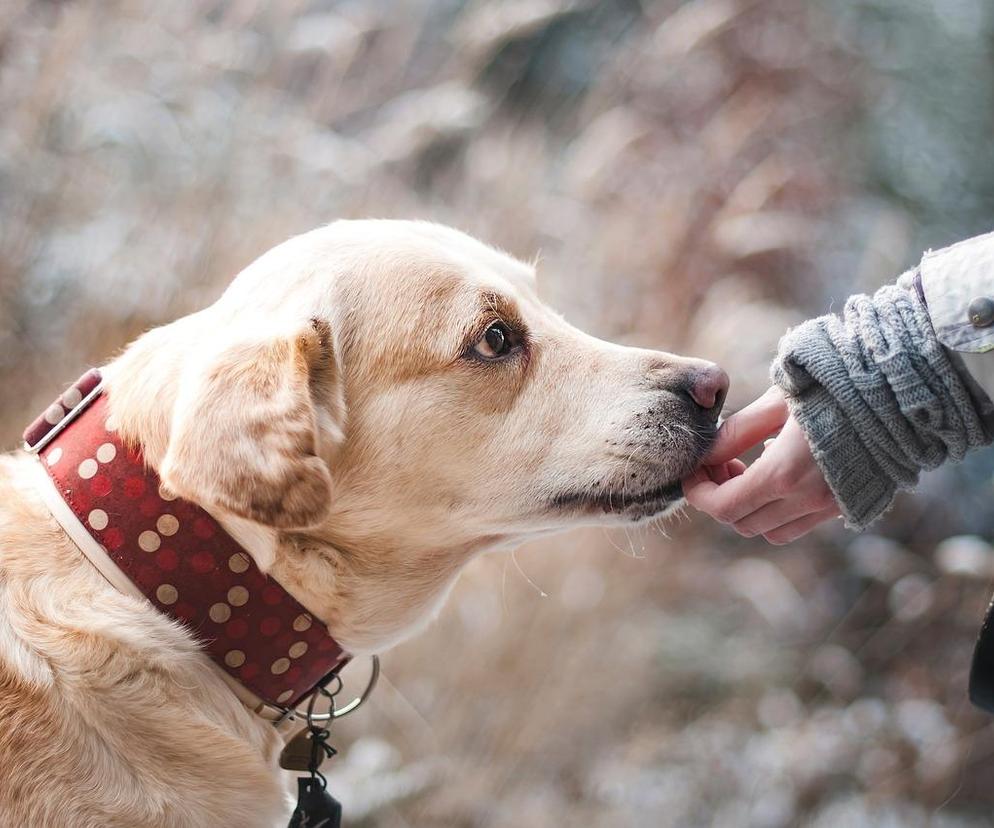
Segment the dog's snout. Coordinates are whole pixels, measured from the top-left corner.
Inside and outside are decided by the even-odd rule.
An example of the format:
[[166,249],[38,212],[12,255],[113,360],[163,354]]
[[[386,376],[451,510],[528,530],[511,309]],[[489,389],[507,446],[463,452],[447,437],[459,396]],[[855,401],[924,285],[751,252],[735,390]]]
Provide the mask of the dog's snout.
[[721,412],[730,384],[728,374],[717,365],[706,360],[676,357],[664,355],[665,359],[653,360],[646,368],[651,387],[680,396],[697,408],[715,423]]
[[713,420],[717,420],[720,413],[729,388],[729,378],[726,372],[714,364],[708,364],[694,370],[688,379],[687,393],[696,405],[705,411]]

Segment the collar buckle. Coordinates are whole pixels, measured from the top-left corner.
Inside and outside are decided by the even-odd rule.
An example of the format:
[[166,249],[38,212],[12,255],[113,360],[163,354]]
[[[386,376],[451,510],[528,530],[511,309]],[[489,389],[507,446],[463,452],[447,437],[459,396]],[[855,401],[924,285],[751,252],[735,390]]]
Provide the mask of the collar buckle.
[[30,454],[38,454],[87,409],[90,404],[102,393],[103,387],[102,375],[98,369],[91,369],[78,380],[48,407],[23,433],[23,449]]

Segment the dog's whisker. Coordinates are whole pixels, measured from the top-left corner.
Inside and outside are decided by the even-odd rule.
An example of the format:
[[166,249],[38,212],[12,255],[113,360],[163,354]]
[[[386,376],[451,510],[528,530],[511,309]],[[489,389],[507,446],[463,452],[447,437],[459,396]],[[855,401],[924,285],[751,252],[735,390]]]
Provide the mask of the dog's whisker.
[[524,579],[534,590],[538,592],[541,598],[546,598],[550,596],[540,587],[525,573],[517,559],[516,554],[517,550],[512,550],[510,553],[510,557],[516,568],[519,573]]

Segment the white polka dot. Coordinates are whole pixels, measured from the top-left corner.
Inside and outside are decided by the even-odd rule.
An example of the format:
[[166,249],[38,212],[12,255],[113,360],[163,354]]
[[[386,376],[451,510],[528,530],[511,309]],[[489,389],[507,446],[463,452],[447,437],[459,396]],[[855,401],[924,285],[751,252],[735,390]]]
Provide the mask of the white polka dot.
[[234,649],[227,652],[224,658],[226,665],[233,668],[240,667],[245,661],[245,655],[243,651]]
[[91,458],[88,458],[81,462],[78,468],[78,473],[81,478],[86,479],[90,479],[97,473],[98,467],[97,461]]
[[228,602],[232,605],[238,607],[242,606],[247,603],[249,596],[249,592],[244,586],[238,585],[229,589],[227,594]]
[[71,409],[78,405],[82,400],[82,395],[78,388],[72,386],[61,395],[61,402],[67,409]]
[[290,660],[287,658],[279,658],[271,666],[271,672],[275,675],[280,675],[286,672],[290,666]]
[[178,598],[178,591],[172,584],[161,584],[156,591],[156,596],[161,603],[168,605],[174,604]]
[[249,568],[249,558],[243,553],[236,553],[229,557],[228,564],[230,571],[241,574]]
[[96,458],[100,463],[110,463],[116,456],[116,447],[111,443],[104,443],[97,449]]
[[55,447],[48,455],[46,459],[48,466],[53,466],[59,462],[63,455],[63,451],[61,447]]
[[310,628],[312,622],[311,617],[307,614],[301,614],[296,617],[293,622],[293,629],[298,632],[303,632]]
[[118,426],[117,420],[112,416],[109,416],[105,422],[105,430],[108,432],[114,432],[117,430]]
[[170,491],[164,484],[160,484],[158,491],[159,496],[162,500],[167,501],[173,501],[177,499],[177,495]]
[[90,526],[97,531],[105,529],[108,524],[108,515],[103,509],[93,509],[89,514],[87,519]]
[[46,409],[44,416],[44,420],[51,425],[57,425],[65,417],[65,412],[61,405],[57,403],[54,403]]
[[212,605],[209,610],[209,617],[216,623],[224,623],[230,619],[231,615],[231,609],[225,602],[219,602]]
[[153,552],[160,548],[161,543],[161,539],[157,533],[150,530],[146,530],[139,535],[138,542],[141,549],[147,552]]
[[279,703],[283,703],[287,702],[292,698],[294,694],[294,690],[287,690],[277,696],[276,701]]
[[288,653],[290,657],[295,659],[301,657],[307,652],[308,646],[306,642],[302,641],[299,641],[292,644],[289,648]]
[[158,531],[161,535],[168,536],[172,536],[176,534],[179,528],[179,522],[177,518],[171,514],[163,514],[158,519],[156,525]]

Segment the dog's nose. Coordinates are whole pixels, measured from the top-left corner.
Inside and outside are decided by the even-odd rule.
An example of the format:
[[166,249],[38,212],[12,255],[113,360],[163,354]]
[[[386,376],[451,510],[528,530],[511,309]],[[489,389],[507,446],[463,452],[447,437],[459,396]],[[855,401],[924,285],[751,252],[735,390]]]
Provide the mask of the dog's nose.
[[717,365],[709,363],[695,370],[691,376],[687,391],[692,400],[714,420],[718,418],[728,391],[730,382],[727,373]]

